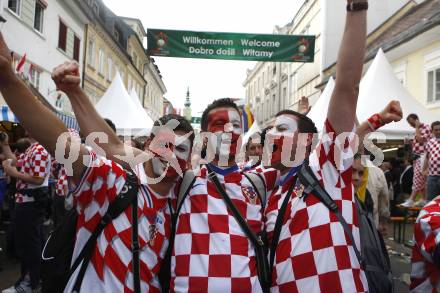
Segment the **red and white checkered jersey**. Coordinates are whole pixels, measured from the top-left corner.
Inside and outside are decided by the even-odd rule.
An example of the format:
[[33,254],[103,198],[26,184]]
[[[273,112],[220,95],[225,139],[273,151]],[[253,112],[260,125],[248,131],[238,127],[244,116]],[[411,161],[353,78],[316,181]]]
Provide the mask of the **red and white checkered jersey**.
[[421,123],[419,127],[422,139],[422,142],[418,142],[414,137],[412,144],[412,152],[419,155],[424,154],[426,150],[425,147],[426,147],[426,143],[431,137],[431,130],[428,124]]
[[[334,214],[312,194],[304,198],[301,190],[301,186],[296,184],[296,177],[291,177],[270,196],[266,212],[266,227],[270,243],[272,239],[277,216],[290,187],[295,183],[295,187],[285,213],[275,256],[272,279],[272,292],[365,292],[369,291],[365,274],[361,268],[350,240],[345,234],[343,227]],[[337,138],[328,120],[325,124],[325,130],[320,142],[309,158],[311,168],[321,184],[339,207],[340,211],[352,230],[357,247],[360,247],[359,228],[352,184],[352,171],[353,153],[349,145],[353,143],[354,132],[344,139]],[[347,154],[341,156],[337,155],[342,151]]]
[[65,168],[62,165],[58,173],[58,176],[55,187],[56,187],[55,190],[56,195],[64,197],[67,196],[68,190],[68,179]]
[[16,188],[17,188],[16,199],[17,203],[33,202],[35,198],[21,194],[18,190],[27,189],[33,189],[48,186],[49,174],[50,176],[51,162],[50,155],[44,147],[37,142],[35,142],[22,154],[18,158],[17,166],[20,166],[20,172],[28,174],[33,177],[45,178],[44,182],[40,185],[36,185],[17,179]]
[[50,175],[50,179],[54,180],[58,177],[58,173],[59,171],[60,165],[57,160],[53,157],[51,157],[51,166]]
[[68,190],[68,178],[64,166],[59,163],[53,158],[52,157],[51,172],[51,177],[55,182],[55,194],[63,197],[67,196]]
[[426,151],[429,155],[429,161],[428,159],[429,167],[429,175],[432,176],[440,176],[440,138],[431,138],[428,142],[426,147]]
[[[132,257],[131,245],[132,225],[132,207],[130,206],[106,227],[99,237],[90,262],[87,268],[80,292],[133,292]],[[139,188],[138,199],[138,212],[140,255],[141,292],[161,292],[157,274],[168,246],[170,231],[170,207],[168,203],[170,196],[163,197],[153,192],[147,185],[147,179],[142,165],[138,165],[135,170],[141,184]],[[116,197],[124,186],[126,174],[121,166],[110,160],[92,154],[92,160],[85,172],[79,184],[73,192],[78,213],[76,241],[73,254],[72,262],[74,261],[87,241],[100,220],[107,210],[109,205]],[[64,292],[71,292],[79,270],[80,265],[69,281]]]
[[[182,204],[177,222],[174,249],[172,253],[171,272],[171,292],[262,292],[261,287],[258,279],[254,248],[227,207],[223,199],[207,176],[207,167],[203,166],[192,187]],[[232,168],[219,173],[215,168],[219,180],[232,201],[248,224],[256,234],[263,230],[262,209],[260,200],[252,185],[236,165]],[[278,172],[272,169],[263,171],[262,174],[269,192],[274,188]]]
[[412,250],[412,258],[411,281],[410,288],[411,292],[419,293],[426,292],[436,293],[440,292],[440,268],[434,262],[434,255],[438,256],[440,240],[440,197],[437,197],[427,204],[420,212],[414,226],[414,244]]

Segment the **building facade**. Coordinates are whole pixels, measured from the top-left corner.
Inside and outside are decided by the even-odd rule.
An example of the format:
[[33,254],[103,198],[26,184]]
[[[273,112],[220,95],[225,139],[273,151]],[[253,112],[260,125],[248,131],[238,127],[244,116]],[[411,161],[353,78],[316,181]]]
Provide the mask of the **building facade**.
[[3,25],[2,32],[7,43],[14,55],[14,66],[16,67],[20,60],[27,60],[21,70],[22,76],[29,81],[47,102],[58,110],[67,113],[71,113],[71,107],[66,96],[61,92],[57,91],[51,77],[52,70],[57,66],[65,62],[74,60],[78,62],[82,71],[84,45],[85,41],[84,30],[88,20],[75,1],[65,0],[55,0],[51,1],[39,0],[3,0],[2,5],[3,9],[0,13],[6,21]]
[[[263,126],[272,122],[277,111],[286,108],[296,110],[299,99],[303,96],[308,97],[312,104],[319,98],[326,78],[324,71],[335,63],[344,28],[346,0],[340,0],[330,1],[326,0],[303,0],[301,6],[290,23],[282,27],[275,27],[274,34],[305,35],[312,35],[316,37],[314,63],[298,63],[258,62],[255,67],[247,72],[247,77],[243,85],[246,90],[246,102],[250,104],[258,122]],[[380,0],[369,0],[368,32],[372,32],[409,2],[417,2],[409,0],[384,1]]]
[[147,81],[147,85],[146,85],[144,101],[142,101],[142,104],[147,111],[148,114],[155,120],[159,118],[164,114],[163,109],[164,100],[164,96],[167,91],[166,87],[162,79],[162,76],[158,67],[155,63],[154,59],[150,57],[150,62],[146,64],[146,69],[144,77]]
[[110,85],[116,73],[119,72],[127,90],[135,90],[141,99],[144,95],[145,91],[146,81],[143,76],[144,66],[148,59],[139,36],[124,19],[117,16],[109,9],[107,8],[101,0],[86,0],[88,1],[75,0],[80,3],[83,10],[89,18],[90,22],[86,28],[86,40],[84,70],[84,89],[91,98],[94,103],[98,102]]
[[[413,97],[425,107],[432,111],[440,114],[440,0],[428,0],[424,1],[410,1],[391,17],[368,36],[368,43],[365,62],[365,70],[374,58],[380,47],[384,52],[388,60],[394,68],[394,72],[398,78]],[[335,74],[335,63],[324,71],[324,77],[325,81],[330,76]]]

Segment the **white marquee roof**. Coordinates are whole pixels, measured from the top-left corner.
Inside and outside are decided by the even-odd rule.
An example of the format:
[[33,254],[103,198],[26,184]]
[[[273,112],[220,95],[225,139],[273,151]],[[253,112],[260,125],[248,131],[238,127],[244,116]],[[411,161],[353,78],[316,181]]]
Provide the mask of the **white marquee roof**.
[[135,103],[126,90],[119,73],[117,72],[112,83],[95,107],[99,114],[104,118],[111,119],[116,126],[118,134],[124,134],[125,131],[132,131],[134,135],[140,135],[136,132],[145,132],[151,129],[152,126],[151,119],[144,110],[139,108]]
[[[390,123],[379,130],[385,133],[388,139],[401,139],[414,135],[414,130],[406,121],[406,116],[411,113],[416,113],[424,123],[431,123],[436,120],[439,120],[437,116],[422,105],[410,94],[396,77],[392,68],[381,48],[377,54],[368,71],[363,78],[360,85],[360,90],[357,108],[357,116],[360,123],[367,120],[371,115],[380,111],[392,100],[396,100],[400,102],[403,112],[403,119],[396,123]],[[334,80],[331,78],[322,94],[308,115],[315,123],[319,130],[322,129],[327,113],[330,100],[334,87]]]

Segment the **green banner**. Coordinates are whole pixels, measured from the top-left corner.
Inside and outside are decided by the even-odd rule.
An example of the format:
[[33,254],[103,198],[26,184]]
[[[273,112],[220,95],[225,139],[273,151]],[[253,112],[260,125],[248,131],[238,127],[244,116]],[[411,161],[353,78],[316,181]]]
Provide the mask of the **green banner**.
[[311,36],[256,34],[205,32],[148,29],[147,35],[148,39],[148,54],[154,56],[172,57],[193,58],[216,59],[259,61],[298,62],[314,62],[315,37]]

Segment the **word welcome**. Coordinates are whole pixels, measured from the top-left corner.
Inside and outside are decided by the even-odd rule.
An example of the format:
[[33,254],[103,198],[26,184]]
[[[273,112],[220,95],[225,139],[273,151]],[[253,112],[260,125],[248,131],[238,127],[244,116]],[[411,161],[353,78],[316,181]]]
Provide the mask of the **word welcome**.
[[184,31],[149,29],[147,33],[148,43],[148,51],[150,55],[169,57],[197,58],[239,60],[260,61],[299,62],[313,62],[314,56],[315,36],[279,35],[227,33]]

